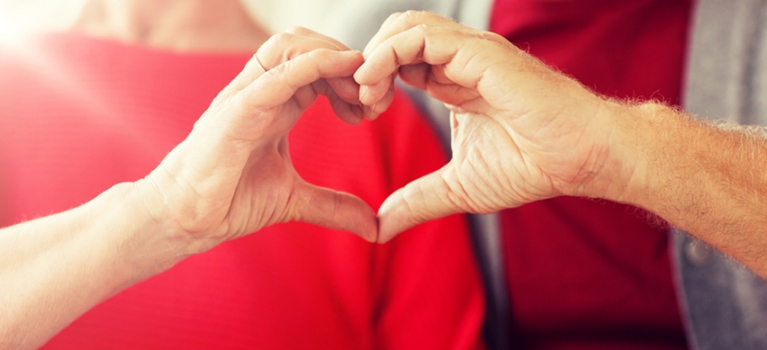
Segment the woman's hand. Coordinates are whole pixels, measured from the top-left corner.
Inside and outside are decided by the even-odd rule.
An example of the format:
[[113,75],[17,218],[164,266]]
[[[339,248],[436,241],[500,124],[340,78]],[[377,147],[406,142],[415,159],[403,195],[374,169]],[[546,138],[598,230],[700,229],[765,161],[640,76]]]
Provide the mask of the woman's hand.
[[377,232],[376,215],[368,205],[353,195],[311,185],[302,179],[292,166],[288,148],[287,134],[305,109],[321,94],[328,96],[337,115],[346,122],[357,123],[363,119],[358,99],[358,86],[351,76],[363,62],[362,53],[351,51],[339,42],[302,28],[296,28],[286,33],[275,35],[262,46],[240,74],[217,96],[209,108],[195,125],[190,135],[166,157],[157,169],[136,185],[140,192],[148,195],[145,202],[154,217],[183,238],[191,238],[194,243],[184,254],[204,251],[223,241],[242,236],[272,224],[296,220],[353,232],[369,241],[375,241]]
[[303,111],[320,94],[327,95],[340,118],[354,124],[362,119],[358,98],[359,89],[351,76],[363,62],[362,53],[350,51],[338,42],[298,27],[287,33],[274,36],[262,46],[240,74],[219,94],[195,125],[189,136],[171,152],[152,173],[138,182],[118,184],[83,205],[64,212],[33,220],[0,230],[0,327],[0,348],[37,348],[73,320],[103,300],[136,283],[166,270],[189,255],[207,250],[221,242],[248,234],[273,223],[298,220],[354,232],[371,242],[375,240],[377,229],[376,214],[363,201],[352,195],[314,186],[305,182],[292,167],[286,135]]
[[391,101],[392,80],[398,74],[405,83],[424,90],[451,109],[452,146],[453,158],[444,168],[411,183],[391,195],[379,210],[380,223],[379,242],[385,242],[401,231],[425,221],[460,212],[488,213],[559,195],[601,196],[605,191],[620,191],[610,180],[598,176],[604,166],[622,166],[608,163],[607,145],[614,122],[601,114],[617,105],[593,94],[577,82],[553,70],[496,34],[475,30],[427,12],[409,12],[392,15],[365,49],[366,60],[354,77],[361,86],[360,100],[374,116],[387,108]]

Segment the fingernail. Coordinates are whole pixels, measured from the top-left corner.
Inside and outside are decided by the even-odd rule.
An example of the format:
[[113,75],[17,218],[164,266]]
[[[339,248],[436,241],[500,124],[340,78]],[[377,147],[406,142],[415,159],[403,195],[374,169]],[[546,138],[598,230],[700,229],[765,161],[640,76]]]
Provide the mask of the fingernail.
[[366,95],[367,95],[369,91],[369,87],[365,85],[361,85],[359,91],[360,95],[359,100],[364,103],[363,101]]

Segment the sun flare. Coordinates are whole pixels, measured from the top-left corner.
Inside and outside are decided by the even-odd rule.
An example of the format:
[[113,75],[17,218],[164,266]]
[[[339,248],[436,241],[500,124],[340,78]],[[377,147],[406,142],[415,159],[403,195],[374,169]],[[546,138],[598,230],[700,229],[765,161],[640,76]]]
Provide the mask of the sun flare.
[[31,35],[40,32],[56,31],[65,28],[73,21],[78,9],[82,6],[83,0],[0,0],[0,45],[6,46],[20,46]]
[[10,15],[4,13],[0,13],[0,45],[18,47],[23,46],[24,38],[31,32],[27,24],[23,23],[18,17]]

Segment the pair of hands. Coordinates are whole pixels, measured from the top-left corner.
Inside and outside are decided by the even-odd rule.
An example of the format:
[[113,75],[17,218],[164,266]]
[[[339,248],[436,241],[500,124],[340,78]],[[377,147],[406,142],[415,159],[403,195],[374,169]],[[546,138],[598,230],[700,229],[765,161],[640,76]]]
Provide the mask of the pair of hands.
[[[195,126],[189,137],[173,150],[155,171],[135,184],[145,190],[154,218],[194,239],[193,252],[203,251],[225,240],[239,237],[274,223],[297,220],[355,233],[371,242],[385,242],[406,229],[423,222],[456,213],[488,213],[559,195],[591,195],[610,186],[597,176],[608,161],[607,143],[612,127],[609,118],[601,118],[611,102],[602,100],[573,80],[555,72],[495,34],[474,30],[430,13],[412,12],[391,15],[363,53],[351,51],[337,40],[300,28],[272,37],[258,51],[241,73],[219,94]],[[327,95],[338,117],[351,124],[378,117],[393,101],[393,80],[398,74],[404,82],[426,91],[451,109],[453,159],[443,168],[396,191],[384,203],[377,214],[357,196],[307,184],[297,173],[290,162],[287,134],[302,113],[320,94]],[[268,71],[261,73],[259,62]]]

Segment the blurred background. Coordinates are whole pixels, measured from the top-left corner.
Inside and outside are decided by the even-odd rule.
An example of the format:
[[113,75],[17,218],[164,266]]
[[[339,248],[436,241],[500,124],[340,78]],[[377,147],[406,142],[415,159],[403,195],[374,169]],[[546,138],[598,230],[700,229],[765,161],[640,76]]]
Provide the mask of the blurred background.
[[[244,4],[250,9],[253,16],[273,32],[281,31],[295,25],[300,25],[315,30],[325,29],[325,31],[344,25],[337,20],[343,16],[328,16],[329,13],[342,13],[355,10],[357,1],[349,0],[327,0],[319,1],[297,0],[243,0]],[[64,28],[73,20],[84,0],[0,0],[0,29],[6,32],[12,31],[53,30]],[[386,0],[366,1],[369,4]],[[256,6],[261,10],[255,11]]]
[[[486,26],[491,1],[433,0],[424,0],[416,2],[401,0],[241,0],[255,19],[273,33],[281,32],[293,26],[299,25],[338,39],[354,49],[362,50],[365,44],[377,31],[381,24],[392,12],[410,10],[427,10],[456,20],[471,27],[482,28]],[[0,35],[13,36],[19,32],[42,30],[56,30],[66,28],[75,18],[85,0],[0,0]]]

